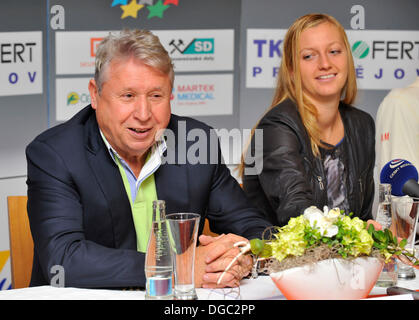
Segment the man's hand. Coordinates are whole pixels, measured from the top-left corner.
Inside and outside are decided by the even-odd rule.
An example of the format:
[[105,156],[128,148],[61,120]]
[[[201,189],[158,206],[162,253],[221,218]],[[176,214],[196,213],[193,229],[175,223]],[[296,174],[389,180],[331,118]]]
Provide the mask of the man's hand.
[[240,281],[244,276],[248,275],[252,267],[252,258],[249,256],[241,256],[233,265],[228,272],[224,275],[220,284],[216,284],[222,273],[238,253],[240,253],[240,249],[234,246],[235,243],[241,241],[246,241],[248,240],[237,235],[231,234],[225,235],[223,234],[217,237],[213,237],[204,235],[199,236],[200,246],[196,248],[195,271],[195,287],[213,288],[234,287],[238,286]]

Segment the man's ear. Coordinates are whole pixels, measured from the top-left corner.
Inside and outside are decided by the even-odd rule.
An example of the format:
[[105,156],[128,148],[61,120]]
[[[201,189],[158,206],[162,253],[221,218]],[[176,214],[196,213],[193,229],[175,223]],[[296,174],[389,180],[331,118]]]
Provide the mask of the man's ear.
[[98,88],[94,79],[92,79],[89,81],[88,88],[90,94],[91,104],[92,108],[96,110],[97,108],[97,102],[99,94],[98,89]]

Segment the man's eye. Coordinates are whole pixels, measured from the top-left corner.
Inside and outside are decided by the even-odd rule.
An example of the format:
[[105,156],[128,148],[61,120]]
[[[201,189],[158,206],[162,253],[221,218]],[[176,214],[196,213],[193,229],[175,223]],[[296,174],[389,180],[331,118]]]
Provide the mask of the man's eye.
[[123,93],[123,98],[128,99],[134,98],[133,97],[134,95],[130,93],[125,93],[124,95]]
[[163,97],[163,94],[159,93],[154,93],[149,96],[153,99],[161,99],[159,98]]

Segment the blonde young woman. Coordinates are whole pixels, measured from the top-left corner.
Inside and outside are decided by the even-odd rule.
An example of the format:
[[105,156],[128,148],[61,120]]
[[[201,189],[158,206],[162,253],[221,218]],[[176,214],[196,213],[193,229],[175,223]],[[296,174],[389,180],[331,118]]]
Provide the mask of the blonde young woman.
[[[263,210],[266,217],[275,225],[285,225],[291,217],[300,215],[306,207],[314,205],[320,208],[324,206],[338,207],[365,220],[372,218],[371,211],[374,194],[373,170],[375,159],[374,146],[375,128],[372,116],[350,105],[354,102],[357,90],[354,66],[350,48],[344,29],[333,17],[323,14],[308,14],[297,19],[289,29],[285,37],[283,55],[272,105],[254,128],[263,129],[263,168],[259,175],[245,175],[245,168],[250,165],[243,158],[241,169],[244,190],[253,203]],[[252,142],[247,152],[255,153],[255,147]]]

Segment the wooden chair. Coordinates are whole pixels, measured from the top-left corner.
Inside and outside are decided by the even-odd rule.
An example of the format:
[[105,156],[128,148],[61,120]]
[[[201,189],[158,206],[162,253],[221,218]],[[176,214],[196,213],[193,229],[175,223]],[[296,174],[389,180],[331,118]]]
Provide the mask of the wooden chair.
[[31,276],[33,261],[33,250],[34,246],[29,224],[29,220],[27,214],[27,196],[10,196],[7,198],[8,202],[9,230],[11,264],[12,286],[14,289],[19,288],[24,288],[29,286]]
[[208,219],[205,219],[205,221],[204,228],[202,233],[205,235],[213,236],[214,237],[218,236],[219,235],[215,233],[210,230],[209,223]]

